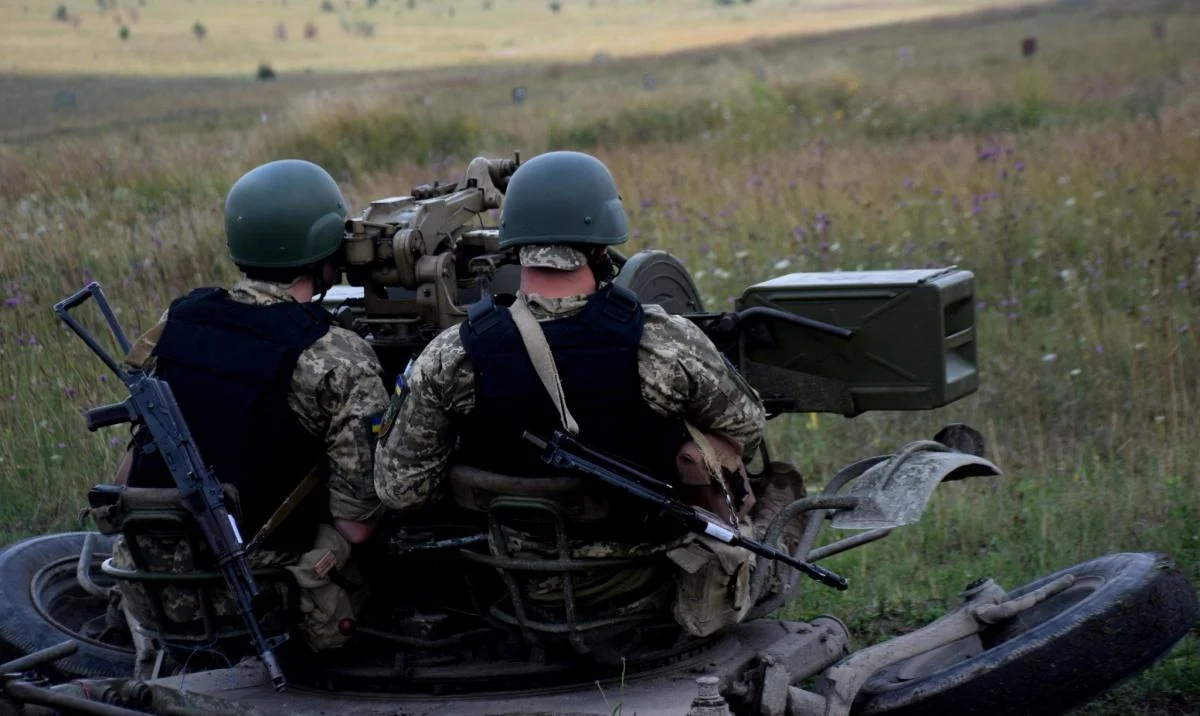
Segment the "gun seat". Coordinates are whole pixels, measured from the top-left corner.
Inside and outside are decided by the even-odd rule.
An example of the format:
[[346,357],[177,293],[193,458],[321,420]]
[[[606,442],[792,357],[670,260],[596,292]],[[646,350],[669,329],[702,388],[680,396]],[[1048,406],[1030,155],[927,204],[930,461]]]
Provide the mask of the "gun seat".
[[517,477],[455,464],[449,470],[450,489],[457,506],[469,511],[486,514],[488,526],[488,553],[462,552],[467,561],[495,570],[503,585],[504,595],[485,609],[495,624],[517,631],[528,641],[539,646],[569,645],[575,652],[608,662],[621,657],[609,647],[653,624],[675,630],[669,607],[675,589],[664,555],[669,546],[625,543],[612,535],[619,518],[613,500],[588,488],[588,480],[574,477]]
[[611,516],[611,503],[604,495],[597,495],[595,490],[586,490],[587,483],[584,479],[576,477],[517,477],[484,470],[467,465],[457,464],[449,468],[449,478],[453,497],[458,506],[471,512],[486,513],[492,500],[498,497],[525,497],[549,500],[559,506],[573,522],[591,524],[602,522]]
[[[91,513],[102,533],[122,536],[114,543],[113,554],[100,568],[118,584],[129,613],[135,618],[141,631],[167,650],[176,661],[183,663],[199,651],[216,652],[232,661],[253,651],[240,615],[201,531],[188,510],[183,506],[177,489],[119,487],[107,485],[95,487],[89,495],[92,506]],[[268,553],[253,555],[251,563],[262,594],[256,601],[256,612],[266,633],[282,631],[295,590],[288,588],[294,581],[277,556]],[[240,518],[240,500],[235,487],[223,485],[226,507],[235,518]]]

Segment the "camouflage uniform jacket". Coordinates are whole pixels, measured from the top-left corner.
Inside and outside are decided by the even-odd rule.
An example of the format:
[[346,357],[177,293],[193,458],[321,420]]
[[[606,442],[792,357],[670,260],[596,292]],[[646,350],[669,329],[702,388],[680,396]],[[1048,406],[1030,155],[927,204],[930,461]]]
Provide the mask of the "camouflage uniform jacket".
[[[419,354],[409,380],[410,393],[397,409],[394,397],[376,449],[374,479],[376,491],[387,506],[398,509],[417,507],[441,497],[454,443],[451,424],[452,416],[469,414],[474,404],[474,373],[459,337],[458,326],[442,332]],[[664,415],[682,417],[704,432],[721,434],[735,440],[746,454],[756,449],[764,430],[765,412],[755,391],[729,366],[705,334],[689,320],[668,314],[657,305],[646,306],[644,331],[640,342],[638,366],[642,397],[653,410]],[[552,299],[536,295],[523,295],[533,314],[540,322],[565,317],[581,311],[590,296],[584,295]]]
[[[372,349],[360,336],[340,327],[334,326],[300,355],[293,373],[287,402],[305,430],[324,442],[327,460],[331,515],[336,519],[366,521],[378,515],[382,508],[372,483],[372,419],[387,407],[387,392],[383,384],[382,369]],[[258,281],[243,280],[235,284],[230,293],[231,300],[254,305],[268,305],[295,300],[287,291],[287,285]],[[165,326],[165,312],[159,323],[138,339],[126,360],[132,365],[152,369],[154,347]]]

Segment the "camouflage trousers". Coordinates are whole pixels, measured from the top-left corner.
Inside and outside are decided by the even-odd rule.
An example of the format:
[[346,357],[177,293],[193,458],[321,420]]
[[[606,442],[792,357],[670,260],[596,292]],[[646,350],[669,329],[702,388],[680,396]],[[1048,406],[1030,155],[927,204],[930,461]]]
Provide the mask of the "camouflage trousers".
[[[310,649],[317,651],[341,647],[347,639],[338,629],[340,620],[354,617],[364,595],[360,589],[353,597],[333,579],[334,570],[343,574],[354,571],[350,559],[351,545],[332,526],[320,525],[313,549],[302,553],[260,551],[251,555],[251,567],[256,570],[277,568],[285,578],[260,581],[260,601],[267,610],[279,610],[279,619],[287,619],[286,610],[294,589],[298,608],[295,627]],[[135,678],[150,678],[159,656],[158,639],[181,633],[194,633],[203,626],[203,606],[206,602],[211,616],[236,628],[240,620],[235,602],[224,586],[194,586],[172,585],[157,590],[157,601],[143,582],[117,579],[123,611],[130,628],[136,652]],[[173,538],[151,539],[144,537],[138,541],[148,572],[181,574],[196,570],[194,558],[187,540]],[[112,565],[120,569],[136,569],[135,559],[123,535],[113,542]],[[162,605],[161,618],[155,601]]]

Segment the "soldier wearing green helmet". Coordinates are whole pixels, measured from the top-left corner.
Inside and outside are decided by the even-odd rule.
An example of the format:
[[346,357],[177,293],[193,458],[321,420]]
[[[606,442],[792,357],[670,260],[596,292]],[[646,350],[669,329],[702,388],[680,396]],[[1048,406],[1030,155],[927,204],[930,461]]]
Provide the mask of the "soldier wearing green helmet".
[[[518,251],[522,283],[516,296],[485,297],[470,309],[466,320],[436,337],[413,362],[407,397],[392,399],[376,451],[375,488],[385,504],[398,510],[423,506],[443,497],[451,464],[512,476],[554,476],[522,435],[526,430],[542,436],[564,428],[589,445],[680,484],[680,492],[742,528],[753,504],[740,457],[757,449],[765,423],[764,409],[753,389],[740,379],[707,337],[688,319],[667,314],[659,305],[642,305],[632,293],[611,283],[615,273],[608,247],[627,242],[630,229],[614,179],[605,164],[586,154],[565,151],[542,154],[520,165],[509,181],[500,219],[500,247]],[[656,551],[680,567],[673,614],[688,632],[704,636],[741,620],[746,611],[750,554],[706,539],[665,533],[650,515],[624,511],[603,540],[574,546],[581,554],[608,555]]]
[[[246,539],[256,535],[295,489],[304,498],[265,537],[252,559],[256,566],[283,566],[292,572],[300,589],[301,636],[317,651],[340,646],[347,639],[337,629],[338,621],[355,615],[348,594],[333,579],[347,567],[351,546],[370,536],[382,508],[372,484],[373,427],[388,402],[381,367],[370,345],[358,335],[332,324],[330,313],[312,300],[338,279],[335,257],[342,242],[348,206],[333,178],[323,168],[303,160],[280,160],[255,167],[233,184],[225,203],[225,234],[230,257],[245,276],[230,288],[199,288],[174,301],[157,325],[137,340],[125,362],[149,369],[170,384],[201,451],[222,481],[238,489]],[[117,480],[133,487],[174,487],[158,453],[139,450],[149,438],[137,431]],[[125,585],[123,606],[134,628],[153,608],[134,585]],[[138,638],[138,670],[148,669],[156,654],[145,638]],[[113,553],[116,566],[133,566],[129,548],[119,539]],[[155,554],[155,543],[142,545],[142,553]]]

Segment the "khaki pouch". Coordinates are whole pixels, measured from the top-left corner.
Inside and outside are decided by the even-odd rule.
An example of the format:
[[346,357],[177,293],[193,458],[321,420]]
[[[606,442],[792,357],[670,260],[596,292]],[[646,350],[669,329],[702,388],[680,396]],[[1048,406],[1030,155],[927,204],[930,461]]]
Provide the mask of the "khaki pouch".
[[347,591],[332,579],[334,571],[345,572],[350,558],[351,546],[333,526],[321,524],[313,549],[303,553],[295,564],[287,567],[299,586],[299,628],[309,646],[315,651],[341,647],[349,639],[338,630],[341,619],[353,619],[355,615],[354,605]]
[[[677,586],[673,614],[677,622],[693,636],[707,636],[741,621],[751,606],[749,602],[750,575],[755,563],[755,555],[741,548],[733,547],[703,535],[694,535],[689,542],[667,553],[667,557],[679,567],[676,577]],[[751,525],[744,525],[740,531],[748,537],[752,532]]]

